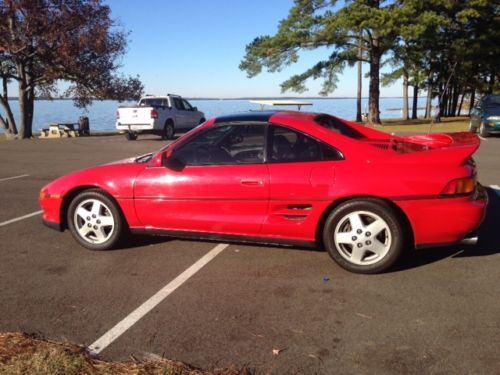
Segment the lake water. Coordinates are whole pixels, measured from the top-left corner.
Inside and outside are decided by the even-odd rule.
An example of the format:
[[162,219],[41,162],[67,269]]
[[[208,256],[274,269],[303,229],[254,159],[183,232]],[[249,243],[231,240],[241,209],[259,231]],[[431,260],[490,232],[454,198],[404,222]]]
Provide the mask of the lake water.
[[[52,101],[40,100],[35,102],[34,126],[32,130],[36,132],[52,123],[73,123],[78,121],[79,116],[85,116],[89,117],[91,131],[111,132],[115,130],[116,109],[121,105],[134,105],[134,102],[96,101],[86,110],[76,108],[71,100],[60,100]],[[259,110],[261,106],[249,102],[248,100],[226,99],[222,100],[190,100],[191,104],[204,112],[207,119],[226,114],[242,112],[250,110]],[[327,99],[307,99],[303,101],[312,102],[312,106],[303,107],[303,110],[328,113],[349,120],[354,120],[356,112],[356,98],[339,99],[329,98]],[[380,98],[381,117],[385,119],[394,118],[401,118],[402,98]],[[19,110],[16,100],[11,102],[17,122]],[[425,107],[426,98],[422,97],[418,102],[418,108]],[[367,112],[367,99],[363,99],[362,110]],[[417,112],[419,116],[423,116],[424,112],[423,108]],[[292,107],[280,107],[284,108],[296,108]],[[0,113],[4,116],[1,108]]]

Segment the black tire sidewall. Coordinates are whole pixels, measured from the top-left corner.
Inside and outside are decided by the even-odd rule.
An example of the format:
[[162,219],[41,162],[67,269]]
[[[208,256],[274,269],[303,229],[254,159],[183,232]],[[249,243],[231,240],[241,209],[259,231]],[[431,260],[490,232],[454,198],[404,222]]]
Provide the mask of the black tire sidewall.
[[485,125],[482,122],[479,128],[479,135],[484,138],[487,138],[488,136],[489,135]]
[[[165,125],[162,134],[162,139],[167,140],[171,140],[173,139],[175,135],[175,131],[174,124],[170,121],[168,121]],[[172,129],[171,134],[169,134],[169,128],[171,128]]]
[[[101,191],[96,189],[85,191],[77,195],[71,202],[68,208],[67,215],[67,219],[68,227],[72,235],[79,244],[84,247],[91,250],[108,250],[114,248],[119,243],[124,231],[124,224],[122,216],[114,201]],[[93,244],[83,239],[78,233],[74,225],[74,214],[77,207],[81,202],[88,199],[92,199],[99,200],[109,208],[114,220],[114,230],[112,235],[106,242],[99,244]]]
[[[384,272],[396,262],[402,253],[404,244],[404,233],[402,225],[395,214],[393,209],[385,202],[374,199],[363,199],[345,202],[332,211],[326,219],[323,231],[323,242],[327,251],[334,261],[343,268],[352,272],[359,273],[368,274]],[[341,255],[335,244],[334,237],[334,231],[339,222],[347,215],[355,211],[364,211],[371,212],[381,217],[387,224],[391,233],[392,241],[390,249],[384,258],[378,262],[370,265],[357,265],[350,262]]]

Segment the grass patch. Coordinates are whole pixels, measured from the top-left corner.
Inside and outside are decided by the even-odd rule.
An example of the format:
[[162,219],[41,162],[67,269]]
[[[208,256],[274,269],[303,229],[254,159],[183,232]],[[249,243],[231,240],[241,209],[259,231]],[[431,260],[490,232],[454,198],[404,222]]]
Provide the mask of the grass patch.
[[27,374],[36,375],[77,375],[81,374],[96,375],[106,374],[113,375],[150,374],[161,375],[230,375],[251,374],[247,368],[237,369],[216,369],[212,371],[204,371],[179,362],[163,359],[155,361],[143,361],[133,360],[122,362],[108,362],[93,358],[89,355],[84,347],[68,343],[63,343],[44,340],[21,333],[0,333],[0,374],[7,375]]
[[448,118],[442,118],[441,122],[435,124],[432,120],[420,118],[413,120],[390,119],[382,121],[382,125],[371,126],[375,129],[391,133],[436,133],[459,132],[468,131],[470,121],[469,117],[450,117]]

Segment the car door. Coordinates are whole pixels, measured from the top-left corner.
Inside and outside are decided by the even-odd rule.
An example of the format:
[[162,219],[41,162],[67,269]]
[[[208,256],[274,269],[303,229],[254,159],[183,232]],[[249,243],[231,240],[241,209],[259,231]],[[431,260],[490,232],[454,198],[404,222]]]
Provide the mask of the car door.
[[186,124],[187,127],[192,128],[198,125],[200,120],[198,112],[194,108],[187,100],[183,99],[182,100],[183,106],[185,111],[186,119],[187,123]]
[[269,175],[267,165],[263,163],[265,146],[265,124],[227,125],[219,124],[194,135],[171,152],[167,166],[148,168],[137,178],[134,190],[135,207],[139,219],[147,228],[175,231],[186,231],[242,235],[255,235],[259,233],[267,212],[269,193]]
[[341,153],[327,145],[305,134],[290,128],[276,125],[270,125],[268,139],[268,162],[270,178],[270,200],[267,218],[262,228],[262,235],[267,236],[293,238],[300,240],[314,240],[318,220],[327,206],[331,204],[334,184],[336,163],[343,160]]

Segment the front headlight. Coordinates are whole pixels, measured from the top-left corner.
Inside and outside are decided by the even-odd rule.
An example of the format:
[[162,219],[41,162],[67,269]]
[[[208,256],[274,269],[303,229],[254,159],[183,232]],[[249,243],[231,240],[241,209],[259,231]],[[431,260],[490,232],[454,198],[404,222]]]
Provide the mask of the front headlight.
[[488,121],[500,121],[500,116],[489,116],[485,119]]

